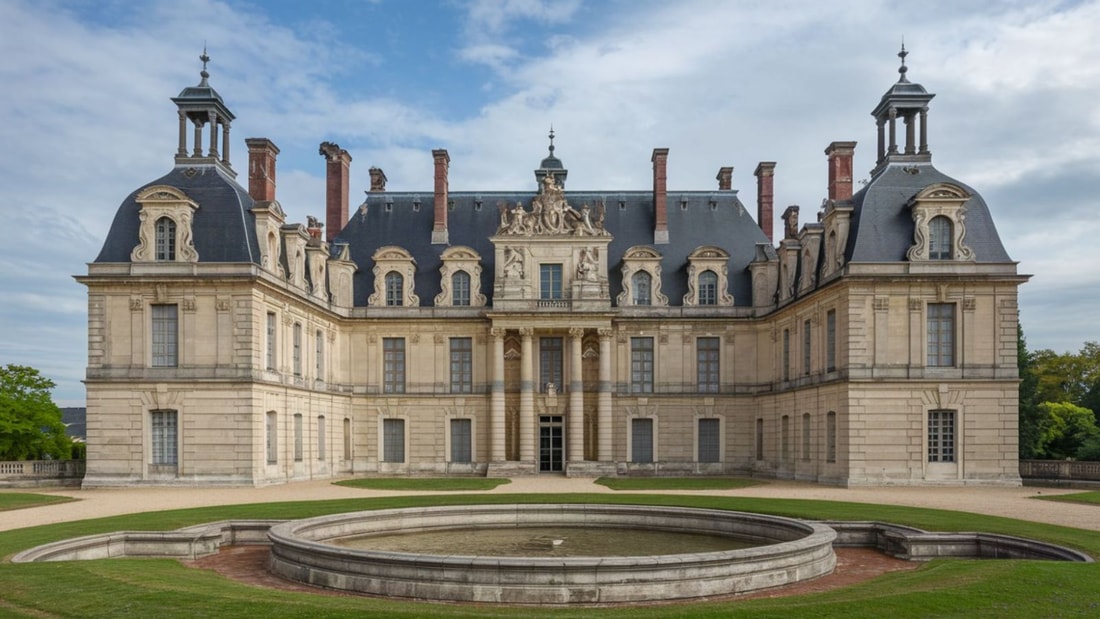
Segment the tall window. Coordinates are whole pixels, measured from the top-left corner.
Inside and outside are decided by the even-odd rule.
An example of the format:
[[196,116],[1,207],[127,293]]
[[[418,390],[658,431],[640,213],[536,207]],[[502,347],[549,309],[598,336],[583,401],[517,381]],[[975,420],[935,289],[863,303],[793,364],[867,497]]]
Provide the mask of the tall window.
[[152,366],[157,367],[176,367],[178,363],[178,306],[174,304],[159,304],[151,306],[152,348]]
[[636,418],[631,420],[631,461],[637,463],[652,463],[654,460],[653,447],[653,418]]
[[404,292],[403,276],[395,271],[390,271],[385,276],[384,282],[385,290],[385,304],[388,306],[403,306]]
[[318,460],[323,461],[326,459],[326,419],[323,415],[317,417],[317,450]]
[[809,375],[811,371],[812,353],[812,326],[810,320],[805,320],[803,324],[803,375]]
[[151,450],[152,464],[159,465],[175,466],[178,462],[177,451],[177,410],[155,410],[150,412],[151,422]]
[[757,417],[755,425],[755,458],[758,462],[764,460],[764,420]]
[[404,338],[383,338],[383,393],[405,393],[405,370],[406,366],[405,343]]
[[802,461],[808,461],[811,459],[811,415],[807,413],[802,415]]
[[324,339],[322,330],[317,330],[315,334],[315,380],[323,380],[324,376],[323,372],[324,368]]
[[653,337],[631,337],[631,393],[652,393],[654,378],[654,358]]
[[452,393],[472,393],[472,338],[450,338],[450,389]]
[[156,221],[155,228],[155,259],[158,261],[174,261],[176,258],[176,223],[170,217],[161,217]]
[[277,427],[277,413],[273,411],[269,411],[266,415],[265,426],[265,434],[266,454],[267,464],[276,464],[278,460]]
[[934,410],[929,412],[928,423],[928,462],[955,462],[955,410]]
[[702,463],[720,462],[720,441],[721,437],[720,426],[720,419],[714,418],[702,418],[698,420],[698,461]]
[[953,225],[949,218],[941,215],[934,217],[930,220],[928,225],[929,233],[929,260],[952,260],[952,247]]
[[293,420],[294,418],[294,460],[300,463],[303,459],[303,416],[300,414],[295,414]]
[[789,460],[790,456],[790,422],[789,415],[783,415],[781,418],[781,460],[785,462]]
[[631,284],[633,295],[633,305],[638,306],[648,306],[652,303],[651,299],[652,277],[647,271],[638,271],[632,277]]
[[699,337],[697,341],[697,381],[698,391],[702,393],[718,393],[720,384],[719,371],[719,348],[720,340],[716,337]]
[[458,463],[470,463],[472,460],[472,423],[471,419],[465,418],[450,420],[451,462]]
[[343,423],[343,459],[346,463],[352,459],[352,447],[351,420],[348,418],[344,418]]
[[276,316],[274,312],[268,312],[266,316],[266,369],[274,371],[276,368]]
[[784,381],[790,381],[790,334],[789,329],[784,329],[782,339],[782,376]]
[[955,305],[951,303],[928,303],[927,348],[927,365],[935,367],[954,367],[955,313]]
[[452,304],[455,306],[469,306],[471,303],[471,296],[470,292],[471,284],[470,276],[465,270],[459,270],[452,275]]
[[698,275],[698,305],[717,305],[717,297],[718,276],[712,271],[706,270]]
[[383,419],[383,461],[386,462],[396,463],[405,461],[405,427],[403,419]]
[[562,264],[540,264],[540,299],[547,300],[554,300],[562,298]]
[[837,343],[836,338],[836,310],[828,310],[826,314],[826,372],[832,372],[836,370],[836,366],[837,352],[836,347]]
[[539,390],[546,391],[548,383],[553,383],[556,389],[560,390],[563,384],[563,339],[556,337],[542,337],[540,343]]
[[831,463],[836,463],[837,443],[837,432],[836,413],[831,411],[826,414],[826,462]]
[[294,376],[300,377],[302,374],[302,327],[300,323],[295,323],[293,330],[293,370]]

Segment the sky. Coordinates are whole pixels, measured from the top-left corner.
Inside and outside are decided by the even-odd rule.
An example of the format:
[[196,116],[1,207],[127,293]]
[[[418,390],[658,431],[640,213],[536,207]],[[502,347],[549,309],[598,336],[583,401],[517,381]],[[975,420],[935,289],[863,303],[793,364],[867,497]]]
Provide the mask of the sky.
[[798,203],[807,222],[827,193],[825,148],[832,140],[856,141],[855,172],[862,181],[873,166],[876,131],[870,112],[898,77],[898,49],[905,40],[909,78],[936,94],[929,111],[929,142],[936,168],[970,185],[985,198],[1009,255],[1033,278],[1019,290],[1021,320],[1029,348],[1076,353],[1086,341],[1100,341],[1100,104],[1100,2],[892,0],[803,1],[629,0],[354,0],[249,2],[236,0],[0,0],[0,364],[30,365],[57,383],[53,398],[61,405],[83,405],[87,341],[86,289],[74,280],[98,254],[117,207],[132,190],[170,171],[177,144],[177,114],[170,98],[198,82],[203,46],[208,50],[210,81],[236,116],[231,128],[231,161],[247,186],[247,137],[267,137],[279,146],[277,197],[292,222],[324,216],[324,159],[317,154],[320,141],[333,141],[351,153],[351,209],[361,203],[371,165],[384,169],[390,190],[432,192],[432,148],[449,150],[451,190],[531,190],[552,124],[571,190],[640,190],[652,187],[652,149],[669,148],[668,191],[715,189],[718,168],[734,166],[733,186],[751,213],[755,213],[755,167],[759,161],[776,161],[775,213]]

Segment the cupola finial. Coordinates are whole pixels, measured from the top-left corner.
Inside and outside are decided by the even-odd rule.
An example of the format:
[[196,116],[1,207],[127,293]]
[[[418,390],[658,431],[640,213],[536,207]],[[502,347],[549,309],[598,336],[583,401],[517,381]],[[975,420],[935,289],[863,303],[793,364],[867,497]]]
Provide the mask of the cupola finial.
[[899,74],[900,74],[899,83],[909,83],[906,74],[908,69],[905,63],[905,60],[909,52],[905,50],[904,41],[904,37],[902,40],[901,49],[897,55],[901,59],[901,64],[898,70]]
[[550,130],[548,135],[549,139],[549,153],[552,158],[555,148],[553,142],[555,137],[555,133],[552,124],[550,126]]
[[201,85],[207,85],[207,79],[209,78],[209,74],[207,70],[207,65],[210,60],[210,58],[207,53],[207,47],[204,41],[204,47],[202,55],[198,58],[202,61],[202,69],[200,73],[201,78]]

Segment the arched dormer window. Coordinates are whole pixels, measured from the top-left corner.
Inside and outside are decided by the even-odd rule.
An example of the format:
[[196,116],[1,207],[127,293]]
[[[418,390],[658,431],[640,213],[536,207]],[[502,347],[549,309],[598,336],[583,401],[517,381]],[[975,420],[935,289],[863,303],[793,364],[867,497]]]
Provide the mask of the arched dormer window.
[[713,246],[702,246],[693,251],[688,257],[688,291],[683,298],[683,306],[716,306],[729,307],[734,305],[734,298],[728,291],[728,271],[729,253],[724,249]]
[[160,261],[174,261],[176,257],[176,222],[169,217],[165,216],[157,220],[155,226],[155,260]]
[[470,306],[471,302],[470,297],[470,276],[465,270],[459,270],[454,273],[451,278],[451,283],[452,305],[457,306]]
[[480,264],[480,255],[468,246],[452,246],[443,251],[441,258],[443,263],[440,269],[440,292],[434,299],[434,306],[477,307],[485,306],[487,299],[481,292],[481,280],[482,268]]
[[717,294],[718,278],[717,274],[710,270],[706,270],[699,274],[698,305],[717,305]]
[[403,306],[404,284],[402,275],[394,271],[389,271],[385,277],[385,305],[390,306]]
[[638,306],[647,306],[652,305],[652,276],[646,271],[638,271],[632,277],[631,281],[632,285],[633,305]]
[[952,246],[953,226],[949,218],[942,215],[931,218],[928,225],[929,231],[929,260],[951,260],[953,256]]

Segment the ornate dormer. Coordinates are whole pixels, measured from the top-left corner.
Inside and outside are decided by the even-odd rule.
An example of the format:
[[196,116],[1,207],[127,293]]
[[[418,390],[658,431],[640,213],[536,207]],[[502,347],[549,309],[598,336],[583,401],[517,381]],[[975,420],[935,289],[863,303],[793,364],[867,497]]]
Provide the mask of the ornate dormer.
[[554,155],[555,147],[553,142],[555,135],[552,125],[548,135],[550,143],[548,156],[542,160],[539,168],[535,170],[535,174],[540,193],[547,186],[545,180],[548,175],[555,180],[558,187],[563,189],[568,171],[564,167],[563,162]]
[[[885,93],[872,113],[876,120],[878,131],[878,145],[876,166],[871,175],[877,175],[888,163],[929,163],[932,157],[928,147],[927,116],[928,104],[935,95],[927,92],[921,84],[911,83],[907,78],[908,68],[905,64],[905,59],[908,54],[903,45],[898,55],[901,60],[901,65],[898,70],[900,75],[899,80]],[[905,126],[905,142],[903,150],[899,150],[897,135],[897,121],[900,117]],[[919,143],[916,125],[919,119]]]
[[[177,165],[186,165],[191,166],[209,164],[220,166],[225,172],[235,177],[229,158],[229,138],[230,124],[235,118],[218,93],[208,82],[207,64],[210,60],[205,49],[200,59],[204,65],[200,73],[201,79],[198,85],[184,88],[179,95],[171,99],[178,106],[179,124],[179,139],[178,148],[175,158]],[[187,141],[187,126],[188,120],[194,125],[192,150],[188,152]],[[207,151],[203,152],[203,128],[209,126],[209,138]],[[222,148],[219,154],[219,127]]]

